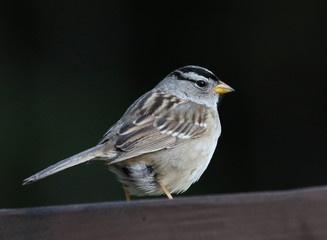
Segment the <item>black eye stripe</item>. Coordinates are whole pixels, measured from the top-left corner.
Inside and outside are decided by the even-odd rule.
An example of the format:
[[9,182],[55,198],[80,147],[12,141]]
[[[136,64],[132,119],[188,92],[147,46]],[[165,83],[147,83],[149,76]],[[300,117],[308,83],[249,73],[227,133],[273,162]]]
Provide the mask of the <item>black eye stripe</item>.
[[177,71],[174,71],[167,76],[175,76],[177,79],[182,80],[187,80],[183,77],[182,76],[181,72]]
[[196,84],[197,86],[201,87],[205,87],[207,84],[208,83],[204,80],[195,80],[187,77],[179,71],[175,71],[173,72],[168,76],[174,76],[179,80],[184,80],[192,82]]
[[[200,77],[203,77],[207,79],[210,79],[216,82],[219,82],[219,80],[214,74],[207,70],[199,67],[189,66],[175,70],[167,76],[170,77],[174,76],[179,80],[198,81],[202,79]],[[194,74],[199,76],[199,78],[199,79],[190,78],[188,75],[188,73],[194,73]]]
[[203,80],[198,80],[188,79],[184,79],[186,80],[194,83],[198,86],[200,87],[204,87],[207,86],[207,82]]

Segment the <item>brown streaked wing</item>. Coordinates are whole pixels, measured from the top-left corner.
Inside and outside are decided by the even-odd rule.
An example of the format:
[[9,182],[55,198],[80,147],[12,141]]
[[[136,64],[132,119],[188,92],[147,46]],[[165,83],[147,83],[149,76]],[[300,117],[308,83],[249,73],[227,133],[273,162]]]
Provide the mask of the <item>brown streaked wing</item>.
[[[207,108],[204,106],[180,100],[175,100],[176,97],[159,92],[150,92],[138,100],[144,105],[138,107],[139,101],[135,102],[128,110],[123,117],[125,119],[124,123],[117,132],[115,136],[115,147],[121,151],[117,158],[112,160],[110,163],[114,163],[148,153],[174,147],[190,139],[198,137],[204,134],[207,130],[206,122],[207,118]],[[154,101],[158,107],[154,108],[152,104]],[[142,115],[139,113],[146,113],[146,115]],[[161,106],[157,105],[161,101]],[[175,102],[172,105],[171,101]]]

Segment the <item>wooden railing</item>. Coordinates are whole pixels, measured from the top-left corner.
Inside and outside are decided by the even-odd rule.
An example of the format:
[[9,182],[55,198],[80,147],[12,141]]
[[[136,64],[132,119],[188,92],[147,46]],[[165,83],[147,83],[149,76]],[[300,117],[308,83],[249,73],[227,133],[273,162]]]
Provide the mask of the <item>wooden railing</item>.
[[0,240],[6,240],[50,240],[55,239],[66,240],[142,239],[142,240],[153,239],[157,240],[166,239],[172,240],[177,239],[191,239],[246,240],[327,240],[327,187],[318,187],[297,190],[274,192],[187,197],[179,197],[172,200],[162,199],[140,200],[128,202],[108,202],[102,203],[15,209],[0,209]]

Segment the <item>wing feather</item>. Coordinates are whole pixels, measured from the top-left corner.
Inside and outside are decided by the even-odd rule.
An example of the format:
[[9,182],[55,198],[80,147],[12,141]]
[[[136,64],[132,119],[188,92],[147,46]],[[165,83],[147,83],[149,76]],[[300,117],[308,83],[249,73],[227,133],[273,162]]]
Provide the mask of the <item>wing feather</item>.
[[109,138],[113,139],[111,142],[120,153],[109,163],[115,163],[144,154],[169,148],[175,147],[184,142],[203,135],[207,130],[207,108],[206,106],[181,100],[177,97],[158,91],[147,93],[134,103],[127,111],[118,125],[111,128],[100,142],[105,142]]

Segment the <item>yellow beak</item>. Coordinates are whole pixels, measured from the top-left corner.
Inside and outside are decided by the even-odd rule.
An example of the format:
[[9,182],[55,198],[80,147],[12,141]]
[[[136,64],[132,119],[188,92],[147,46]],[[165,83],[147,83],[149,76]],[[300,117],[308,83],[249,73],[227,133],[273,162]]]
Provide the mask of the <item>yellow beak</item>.
[[235,91],[233,88],[221,81],[219,81],[219,82],[213,89],[214,92],[223,94],[226,93],[230,92]]

